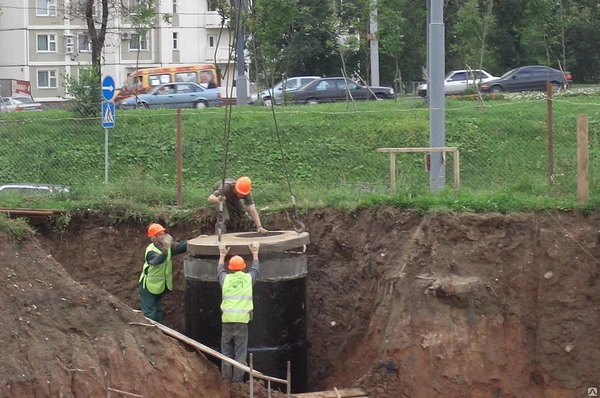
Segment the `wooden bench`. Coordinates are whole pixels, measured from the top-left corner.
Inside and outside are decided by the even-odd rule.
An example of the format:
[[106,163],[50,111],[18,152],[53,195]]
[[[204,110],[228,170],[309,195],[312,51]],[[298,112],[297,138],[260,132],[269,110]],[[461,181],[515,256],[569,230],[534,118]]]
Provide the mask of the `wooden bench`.
[[456,193],[458,192],[460,187],[460,160],[458,147],[431,147],[427,148],[378,148],[377,152],[390,154],[390,185],[391,193],[395,193],[396,187],[396,153],[435,152],[440,152],[444,153],[449,152],[453,153],[454,157],[453,171],[454,173],[454,182],[453,187]]

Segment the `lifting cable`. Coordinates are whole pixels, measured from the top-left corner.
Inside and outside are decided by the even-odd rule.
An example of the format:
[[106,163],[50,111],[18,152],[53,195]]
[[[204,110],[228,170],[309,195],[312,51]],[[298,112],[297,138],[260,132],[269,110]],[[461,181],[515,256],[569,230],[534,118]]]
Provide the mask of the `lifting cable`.
[[[218,238],[218,242],[221,242],[225,228],[224,211],[224,206],[227,206],[224,200],[224,190],[227,167],[228,148],[231,132],[232,99],[233,89],[233,83],[228,96],[229,100],[226,105],[223,132],[223,143],[224,153],[222,161],[221,186],[221,195],[219,198],[217,209],[216,231]],[[240,8],[238,8],[236,18],[236,33],[230,41],[230,48],[227,66],[226,65],[225,76],[227,76],[233,55],[233,52],[236,47],[237,33],[240,28]],[[221,27],[217,41],[217,49],[220,41],[225,22],[225,16],[222,14]],[[214,64],[217,65],[217,52],[215,49],[214,60]],[[230,31],[230,38],[232,36]]]
[[[270,104],[270,108],[273,119],[275,131],[276,131],[279,148],[284,169],[284,171],[292,205],[292,214],[294,230],[299,234],[305,231],[305,224],[299,220],[299,213],[296,204],[296,200],[293,192],[290,180],[285,156],[282,143],[275,110],[275,93],[270,91],[269,89],[271,98]],[[282,95],[283,104],[285,105],[285,87],[287,75],[283,74],[282,77],[282,87],[284,88]],[[260,58],[256,49],[256,36],[254,33],[252,43],[256,59]],[[252,12],[251,17],[252,25],[255,32],[257,31],[256,21],[254,12]],[[264,76],[265,81],[268,81],[268,77],[265,69]],[[258,78],[258,62],[256,62],[256,74]],[[258,90],[258,102],[260,99],[260,91]]]

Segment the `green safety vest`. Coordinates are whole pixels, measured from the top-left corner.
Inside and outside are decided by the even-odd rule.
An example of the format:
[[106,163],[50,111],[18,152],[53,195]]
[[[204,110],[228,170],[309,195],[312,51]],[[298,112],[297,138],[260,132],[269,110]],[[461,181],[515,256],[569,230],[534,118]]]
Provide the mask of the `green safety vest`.
[[[167,252],[167,258],[161,265],[157,266],[152,265],[145,261],[143,268],[141,276],[140,274],[139,282],[143,284],[143,288],[154,294],[162,294],[167,288],[170,292],[173,286],[172,279],[172,259],[171,248],[169,248]],[[151,250],[158,253],[162,253],[160,249],[159,249],[152,243],[147,248],[145,254],[145,259]]]
[[251,318],[251,313],[253,309],[253,299],[252,276],[242,271],[238,271],[226,275],[222,287],[222,301],[221,305],[222,315],[222,322],[227,323],[248,323]]

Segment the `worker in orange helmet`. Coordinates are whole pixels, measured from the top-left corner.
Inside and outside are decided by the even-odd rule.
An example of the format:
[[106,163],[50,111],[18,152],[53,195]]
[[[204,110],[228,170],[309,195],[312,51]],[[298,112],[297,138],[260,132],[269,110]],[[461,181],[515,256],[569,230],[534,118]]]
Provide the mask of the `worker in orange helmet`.
[[163,323],[163,316],[162,297],[173,290],[172,265],[172,259],[175,255],[187,252],[187,241],[173,242],[172,236],[166,232],[166,228],[157,223],[151,223],[147,230],[147,235],[152,242],[147,246],[145,253],[145,260],[142,272],[139,278],[138,290],[140,295],[140,303],[141,309],[145,316],[155,321]]
[[252,183],[249,177],[244,176],[237,179],[225,178],[223,185],[221,180],[214,184],[212,188],[212,193],[208,198],[208,202],[217,204],[221,201],[224,202],[223,211],[223,226],[221,232],[225,234],[225,224],[230,220],[229,211],[231,211],[239,217],[248,213],[254,222],[257,232],[265,235],[268,231],[263,227],[251,193]]
[[[224,244],[219,244],[219,260],[217,268],[218,280],[222,290],[222,301],[221,305],[222,317],[221,351],[223,355],[233,359],[247,366],[248,324],[252,318],[253,306],[253,287],[259,275],[259,244],[253,242],[249,246],[253,259],[251,269],[245,273],[246,264],[243,258],[238,255],[231,257],[228,264],[229,274],[225,269],[225,257],[230,249]],[[222,360],[221,371],[221,377],[225,380],[239,383],[243,383],[244,371],[236,367],[232,370],[232,365]]]

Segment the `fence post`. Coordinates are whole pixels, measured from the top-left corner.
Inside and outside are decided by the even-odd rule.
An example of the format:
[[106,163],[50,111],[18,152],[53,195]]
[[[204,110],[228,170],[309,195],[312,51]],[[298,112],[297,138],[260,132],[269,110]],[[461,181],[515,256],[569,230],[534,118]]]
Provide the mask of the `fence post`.
[[589,198],[589,189],[588,168],[589,164],[588,149],[588,115],[582,114],[577,116],[577,143],[578,165],[577,180],[578,202],[580,204],[585,204]]
[[553,139],[553,98],[552,85],[548,81],[547,86],[547,116],[546,120],[547,126],[547,143],[548,161],[547,174],[549,186],[553,184],[554,166]]
[[176,149],[177,176],[177,207],[181,208],[183,204],[183,196],[182,192],[183,188],[183,176],[182,172],[183,166],[183,151],[182,122],[182,109],[177,107],[176,114],[176,126],[177,130]]

